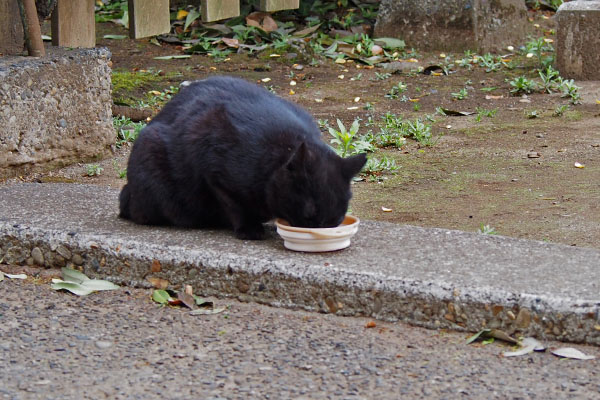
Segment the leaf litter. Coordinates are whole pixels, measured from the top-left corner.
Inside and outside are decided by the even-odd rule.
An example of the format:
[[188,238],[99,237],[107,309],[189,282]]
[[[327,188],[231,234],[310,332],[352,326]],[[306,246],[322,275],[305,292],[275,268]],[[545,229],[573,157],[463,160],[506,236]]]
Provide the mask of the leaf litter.
[[178,292],[166,289],[155,289],[153,292],[151,297],[153,301],[163,306],[169,305],[170,306],[179,307],[184,306],[190,309],[190,315],[209,315],[221,313],[227,309],[227,307],[216,307],[212,301],[208,301],[198,296],[193,294],[191,285],[185,285],[183,290]]
[[79,296],[82,296],[90,294],[96,291],[111,290],[117,290],[120,286],[105,280],[91,279],[81,272],[70,268],[62,267],[61,271],[63,279],[52,279],[52,283],[51,288],[55,290],[66,290]]
[[[518,346],[517,350],[502,353],[503,357],[517,357],[526,355],[535,352],[542,352],[546,351],[546,346],[535,338],[531,337],[527,337],[517,340],[499,329],[483,329],[467,339],[466,344],[470,344],[481,339],[484,344],[489,344],[485,340],[494,339],[498,339],[511,344]],[[572,347],[563,347],[565,348],[551,349],[551,353],[556,356],[562,358],[567,358],[581,360],[588,360],[595,359],[596,356],[588,355]]]

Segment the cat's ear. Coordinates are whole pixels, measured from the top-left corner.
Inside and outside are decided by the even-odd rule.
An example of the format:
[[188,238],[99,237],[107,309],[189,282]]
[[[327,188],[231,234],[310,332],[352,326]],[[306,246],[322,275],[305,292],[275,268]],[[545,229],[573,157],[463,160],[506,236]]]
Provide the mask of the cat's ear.
[[363,153],[342,159],[342,173],[345,179],[349,180],[361,171],[367,160],[366,153]]
[[306,145],[303,141],[293,152],[291,156],[288,160],[286,164],[286,168],[291,171],[296,171],[302,169],[306,164],[308,157],[308,150]]

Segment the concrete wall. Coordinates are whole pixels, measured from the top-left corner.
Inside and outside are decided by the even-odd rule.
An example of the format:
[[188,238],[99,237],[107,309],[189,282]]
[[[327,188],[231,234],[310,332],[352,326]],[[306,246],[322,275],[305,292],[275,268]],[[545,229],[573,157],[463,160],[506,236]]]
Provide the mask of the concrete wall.
[[375,28],[375,37],[395,37],[405,40],[408,46],[423,50],[461,51],[469,49],[486,52],[499,50],[510,44],[514,45],[523,42],[527,34],[527,10],[523,0],[382,0]]
[[115,132],[112,125],[110,52],[106,49],[70,49],[47,47],[47,57],[39,58],[13,56],[0,58],[0,179],[33,171],[101,157],[108,153],[115,140]]

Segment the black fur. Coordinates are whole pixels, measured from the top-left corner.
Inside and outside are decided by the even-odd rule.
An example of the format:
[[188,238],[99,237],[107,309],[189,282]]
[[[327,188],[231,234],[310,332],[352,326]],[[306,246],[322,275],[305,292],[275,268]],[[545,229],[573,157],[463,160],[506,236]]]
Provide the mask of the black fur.
[[367,161],[364,154],[342,159],[322,141],[318,126],[305,110],[272,94],[260,87],[239,79],[228,77],[215,77],[193,83],[182,89],[142,131],[133,146],[127,169],[128,182],[120,194],[120,216],[141,224],[193,227],[230,227],[241,239],[261,239],[264,233],[262,223],[277,217],[285,219],[295,226],[314,227],[334,227],[343,220],[351,196],[350,182]]

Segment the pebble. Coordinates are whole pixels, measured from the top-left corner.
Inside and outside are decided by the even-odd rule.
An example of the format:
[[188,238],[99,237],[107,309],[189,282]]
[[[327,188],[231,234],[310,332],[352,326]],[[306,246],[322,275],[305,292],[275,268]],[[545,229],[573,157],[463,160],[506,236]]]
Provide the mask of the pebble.
[[36,264],[41,266],[44,265],[44,257],[42,252],[38,247],[34,247],[31,252],[31,256]]
[[100,349],[107,349],[111,347],[112,347],[113,343],[109,341],[96,341],[95,344],[96,347]]

